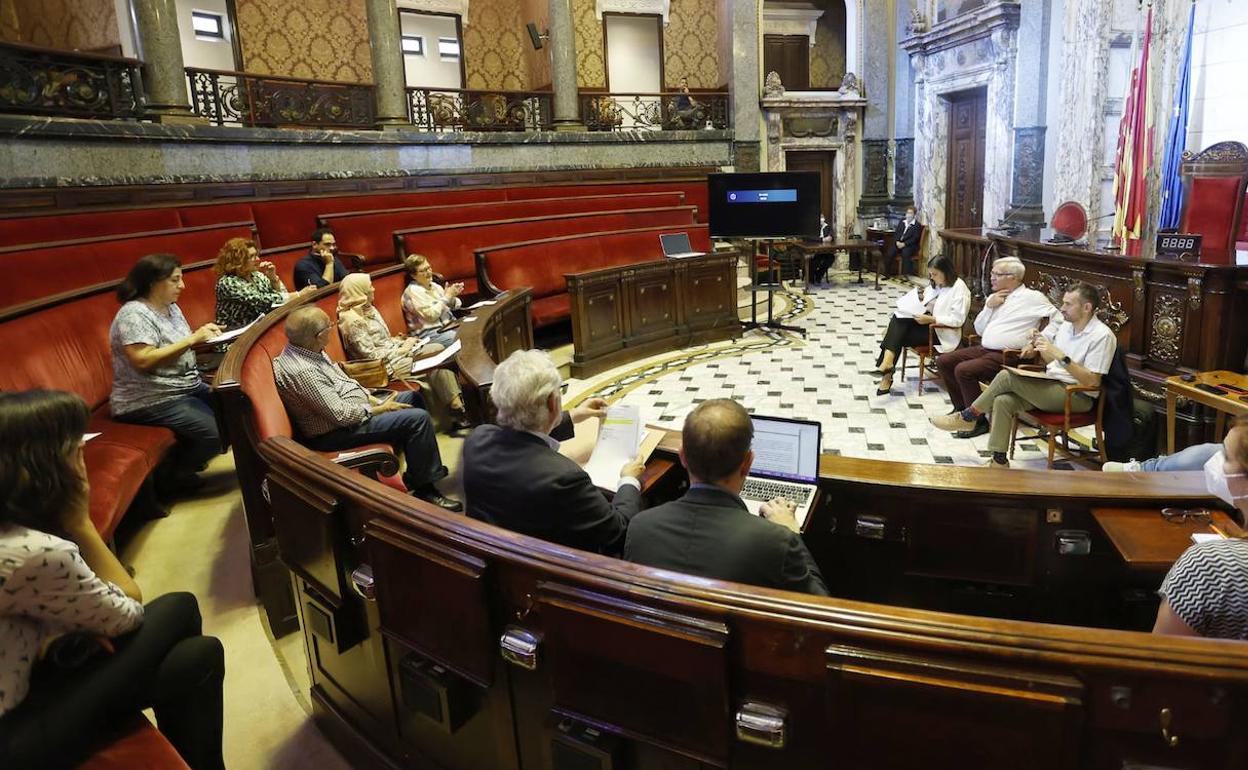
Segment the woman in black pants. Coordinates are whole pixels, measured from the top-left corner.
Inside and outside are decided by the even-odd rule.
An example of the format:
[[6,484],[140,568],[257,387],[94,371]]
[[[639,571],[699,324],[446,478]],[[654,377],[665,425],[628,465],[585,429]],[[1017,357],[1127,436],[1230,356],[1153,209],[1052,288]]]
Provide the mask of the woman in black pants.
[[952,261],[945,255],[936,255],[927,262],[929,283],[917,300],[922,306],[922,313],[903,312],[900,308],[890,316],[889,324],[880,345],[880,352],[876,364],[881,378],[877,386],[877,396],[889,394],[892,384],[895,364],[902,348],[926,345],[929,339],[929,325],[937,325],[935,345],[937,352],[947,352],[957,347],[961,338],[961,327],[964,323],[970,306],[970,291],[957,273]]
[[218,770],[224,767],[221,750],[223,653],[219,640],[201,635],[201,620],[195,597],[186,593],[166,594],[143,607],[138,586],[102,540],[89,518],[89,492],[83,450],[89,412],[80,397],[55,390],[0,394],[0,567],[0,718],[0,768],[62,768],[76,765],[114,737],[116,729],[148,706],[155,709],[158,726],[192,768]]

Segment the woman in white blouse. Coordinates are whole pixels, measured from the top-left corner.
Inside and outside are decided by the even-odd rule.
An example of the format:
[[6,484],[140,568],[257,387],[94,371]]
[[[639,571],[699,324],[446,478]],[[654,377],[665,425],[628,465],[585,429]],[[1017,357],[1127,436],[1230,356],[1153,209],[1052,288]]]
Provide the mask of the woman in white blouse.
[[0,565],[0,683],[0,767],[75,767],[108,740],[116,727],[131,720],[144,709],[155,707],[158,726],[192,768],[221,768],[223,649],[218,639],[201,636],[199,611],[194,596],[184,593],[167,594],[143,606],[139,587],[103,541],[92,522],[83,437],[90,415],[81,397],[64,392],[40,390],[0,394]]
[[409,334],[425,340],[449,346],[456,338],[454,330],[438,330],[440,326],[454,320],[453,311],[459,309],[463,303],[459,298],[464,288],[462,281],[445,287],[433,281],[433,267],[424,255],[410,254],[404,259],[404,265],[411,280],[402,295],[402,307]]
[[[352,273],[340,282],[338,309],[338,326],[346,354],[353,359],[378,359],[384,362],[391,380],[410,379],[414,360],[441,352],[445,347],[440,343],[424,341],[416,337],[392,336],[381,313],[374,304],[375,290],[367,273]],[[434,369],[428,375],[436,399],[451,412],[451,431],[470,429],[472,425],[467,416],[460,387],[453,373],[445,369]]]
[[[956,349],[961,342],[961,331],[970,307],[970,290],[959,276],[951,260],[946,255],[937,255],[929,259],[927,266],[930,283],[919,297],[916,291],[898,301],[898,309],[890,318],[889,325],[880,344],[881,351],[876,363],[881,378],[877,386],[877,395],[887,395],[891,389],[896,361],[902,348],[927,345],[929,337],[929,326],[935,324],[935,347],[940,354]],[[918,304],[914,307],[907,307],[911,301]]]

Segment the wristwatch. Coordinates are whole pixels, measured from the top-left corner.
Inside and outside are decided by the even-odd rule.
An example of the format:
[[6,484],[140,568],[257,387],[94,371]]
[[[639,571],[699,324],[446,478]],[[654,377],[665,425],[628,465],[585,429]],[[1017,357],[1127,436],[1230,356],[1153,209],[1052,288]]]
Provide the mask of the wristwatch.
[[1067,366],[1071,364],[1072,360],[1070,356],[1066,355],[1061,358],[1060,362],[1063,366]]

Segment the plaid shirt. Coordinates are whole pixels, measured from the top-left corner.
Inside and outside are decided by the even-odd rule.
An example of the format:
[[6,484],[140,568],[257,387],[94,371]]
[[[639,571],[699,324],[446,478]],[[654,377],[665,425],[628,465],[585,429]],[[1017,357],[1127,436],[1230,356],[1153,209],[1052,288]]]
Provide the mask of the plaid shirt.
[[274,378],[282,400],[296,427],[303,436],[311,438],[342,428],[354,428],[371,417],[370,400],[367,391],[344,373],[322,352],[314,352],[289,343],[280,355],[273,360]]

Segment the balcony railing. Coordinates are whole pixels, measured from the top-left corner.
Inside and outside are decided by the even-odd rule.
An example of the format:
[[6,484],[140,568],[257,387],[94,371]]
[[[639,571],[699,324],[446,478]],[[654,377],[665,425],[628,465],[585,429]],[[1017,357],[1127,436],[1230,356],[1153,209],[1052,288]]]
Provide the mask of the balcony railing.
[[696,130],[706,128],[725,129],[729,120],[729,101],[727,92],[662,92],[658,93],[580,93],[579,98],[581,120],[590,130],[607,131],[620,129],[635,130]]
[[552,91],[525,91],[446,89],[423,87],[407,87],[409,121],[415,126],[430,131],[520,131],[543,130],[551,128]]
[[186,68],[193,112],[218,125],[318,127],[369,129],[376,127],[374,85],[359,83],[323,81],[233,71]]
[[74,52],[8,43],[0,43],[0,112],[105,119],[142,117],[143,109],[140,61],[128,58]]

